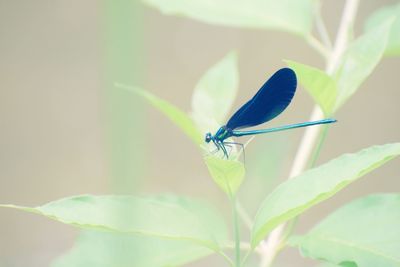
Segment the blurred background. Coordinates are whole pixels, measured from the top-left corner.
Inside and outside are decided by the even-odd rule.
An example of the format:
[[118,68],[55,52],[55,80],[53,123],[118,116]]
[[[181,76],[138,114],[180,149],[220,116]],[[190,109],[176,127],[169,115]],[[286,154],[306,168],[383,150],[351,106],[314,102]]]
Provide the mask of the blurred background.
[[[67,1],[63,0],[41,1],[0,1],[0,202],[34,206],[64,197],[78,194],[145,193],[169,192],[207,198],[229,215],[229,209],[225,197],[211,180],[198,150],[187,137],[166,118],[133,94],[113,88],[114,81],[140,86],[186,111],[190,110],[191,97],[194,86],[207,69],[224,57],[231,49],[236,49],[239,55],[240,87],[234,110],[250,98],[268,77],[279,68],[285,67],[284,58],[323,68],[324,64],[320,56],[301,39],[287,33],[273,31],[241,29],[208,25],[188,19],[162,15],[159,11],[133,1]],[[400,141],[400,114],[398,77],[400,62],[398,58],[384,58],[356,95],[335,115],[339,122],[332,127],[318,163],[322,163],[345,152],[353,152],[372,145]],[[0,267],[47,266],[55,259],[71,248],[79,230],[36,215],[1,208],[0,213]],[[296,130],[280,134],[259,136],[246,149],[246,166],[249,174],[241,193],[250,213],[254,214],[262,197],[249,191],[255,186],[265,193],[278,183],[286,179],[303,130]],[[372,193],[399,191],[400,183],[399,160],[389,163],[341,192],[333,198],[310,210],[300,220],[296,232],[302,233],[339,206],[355,198]],[[299,87],[291,106],[269,125],[278,125],[308,120],[314,104],[306,91]],[[322,10],[331,37],[336,33],[344,1],[324,0]],[[398,1],[380,0],[362,0],[356,20],[356,34],[362,33],[364,19],[378,8]],[[288,249],[278,257],[277,266],[312,266],[312,262],[301,258],[296,250]],[[218,266],[222,263],[216,257],[210,257],[189,266]]]

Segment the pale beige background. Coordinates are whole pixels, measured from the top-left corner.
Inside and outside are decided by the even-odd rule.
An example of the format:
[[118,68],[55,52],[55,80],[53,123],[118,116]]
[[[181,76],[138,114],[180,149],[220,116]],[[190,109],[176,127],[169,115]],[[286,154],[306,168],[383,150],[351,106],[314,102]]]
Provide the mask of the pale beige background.
[[[101,194],[110,192],[104,134],[101,91],[103,70],[102,21],[100,1],[12,1],[0,0],[0,203],[36,205],[66,196],[85,193]],[[285,33],[255,30],[242,30],[211,26],[186,19],[164,16],[155,10],[143,7],[143,53],[145,76],[141,85],[185,110],[190,110],[190,96],[195,83],[204,72],[233,48],[239,50],[240,76],[240,92],[235,107],[250,97],[271,73],[284,65],[281,59],[290,59],[321,67],[323,63],[318,55],[300,39]],[[382,144],[400,140],[399,74],[400,60],[391,58],[382,62],[356,95],[337,115],[339,122],[332,128],[321,156],[323,162],[342,153],[355,151],[374,144]],[[146,117],[145,133],[148,150],[145,154],[147,166],[142,192],[173,192],[205,197],[223,203],[225,199],[208,177],[206,170],[196,149],[182,133],[159,113],[149,108]],[[77,233],[76,229],[41,217],[0,208],[0,267],[46,266],[70,247]],[[398,192],[400,187],[400,162],[396,160],[369,175],[325,203],[307,212],[307,217],[301,220],[297,231],[301,233],[335,208],[356,197],[375,192]],[[313,105],[310,97],[300,88],[293,104],[273,125],[307,120]],[[343,1],[324,1],[324,17],[332,34],[339,20]],[[362,0],[357,19],[356,32],[361,33],[363,19],[377,7],[397,1]],[[295,250],[288,250],[279,257],[280,266],[311,266],[312,262],[301,260]],[[302,132],[298,130],[287,135],[290,139],[289,153],[280,180],[285,178]],[[218,266],[219,260],[207,259],[192,266]],[[261,137],[253,142],[252,146],[268,141],[268,137]]]

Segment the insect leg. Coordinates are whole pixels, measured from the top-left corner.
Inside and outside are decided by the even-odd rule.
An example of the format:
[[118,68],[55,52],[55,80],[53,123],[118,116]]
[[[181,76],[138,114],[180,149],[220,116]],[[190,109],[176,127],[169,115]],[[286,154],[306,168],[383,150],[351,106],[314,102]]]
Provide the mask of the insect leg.
[[212,140],[213,142],[217,148],[218,151],[220,148],[220,144],[219,146],[218,142],[213,139]]
[[212,155],[219,151],[219,148],[217,148],[212,151],[208,153]]
[[223,142],[219,142],[220,147],[223,151],[225,157],[226,155],[227,160],[229,158],[228,154]]
[[228,149],[226,150],[228,151],[228,155],[229,157],[233,149],[233,146],[229,144],[225,143],[224,142],[224,146],[227,148],[230,148],[229,149],[229,152]]
[[245,162],[245,151],[244,144],[235,142],[225,142],[222,144],[226,144],[231,145],[229,144],[241,146],[242,149],[244,162]]
[[215,146],[215,150],[212,151],[208,153],[212,154],[210,155],[214,154],[220,150],[220,145],[214,140],[212,140]]

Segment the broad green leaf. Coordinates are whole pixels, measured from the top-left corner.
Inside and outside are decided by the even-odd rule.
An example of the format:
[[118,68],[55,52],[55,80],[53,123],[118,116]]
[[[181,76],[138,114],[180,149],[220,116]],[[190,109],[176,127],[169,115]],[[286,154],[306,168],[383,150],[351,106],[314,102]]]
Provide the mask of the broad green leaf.
[[367,32],[373,29],[376,25],[380,25],[382,23],[386,20],[392,17],[395,19],[391,28],[385,52],[385,56],[400,56],[400,3],[396,3],[398,4],[383,7],[375,11],[368,19],[365,26],[365,31]]
[[226,229],[222,219],[213,207],[204,202],[198,200],[170,195],[151,197],[119,196],[96,196],[85,195],[71,197],[52,202],[35,208],[11,205],[0,205],[0,207],[4,207],[13,208],[42,215],[63,223],[83,228],[104,230],[112,232],[128,233],[165,238],[190,241],[217,250],[220,244],[226,240]]
[[203,139],[202,135],[197,128],[189,116],[178,108],[164,100],[159,98],[148,92],[140,88],[116,83],[115,87],[133,92],[144,98],[152,105],[160,111],[179,127],[188,137],[198,145],[203,144]]
[[[226,117],[228,114],[235,99],[238,90],[239,78],[237,57],[237,53],[231,52],[215,65],[208,70],[198,83],[195,88],[192,99],[192,115],[196,123],[201,130],[206,131],[215,128],[225,122]],[[215,119],[217,123],[213,122],[209,122],[210,119]]]
[[324,72],[316,68],[292,61],[286,60],[287,64],[295,71],[298,78],[299,82],[308,92],[312,96],[314,100],[321,108],[326,116],[331,115],[336,101],[337,95],[337,86],[335,81],[328,75]]
[[135,266],[158,267],[165,267],[180,266],[206,256],[213,252],[209,249],[202,247],[187,241],[152,238],[141,236],[93,231],[82,231],[72,249],[54,261],[50,267],[88,267]]
[[299,246],[304,256],[316,259],[321,259],[344,267],[346,262],[348,266],[373,267],[381,266],[390,267],[396,267],[400,266],[400,194],[380,194],[366,197],[357,200],[341,208],[333,213],[325,219],[307,234],[303,236],[295,238],[292,243]]
[[257,28],[274,29],[291,32],[299,35],[306,36],[312,31],[313,12],[315,1],[311,0],[298,0],[294,1],[288,0],[249,0],[245,1],[239,0],[143,0],[145,3],[158,9],[165,14],[170,15],[176,15],[188,17],[202,22],[219,25],[247,28]]
[[[317,267],[343,267],[345,266],[341,266],[325,262],[323,264],[322,262],[319,266],[318,264]],[[356,267],[358,266],[353,266]]]
[[236,193],[240,186],[244,178],[245,174],[245,170],[244,165],[240,161],[234,160],[228,160],[220,158],[216,156],[208,156],[204,158],[211,176],[215,182],[228,196],[233,197]]
[[338,90],[338,99],[336,103],[335,110],[336,110],[346,102],[359,88],[362,83],[372,72],[381,59],[385,50],[389,34],[393,20],[390,19],[367,32],[353,42],[348,48],[341,60],[341,64],[333,76],[337,82]]
[[365,149],[353,154],[345,154],[318,167],[307,171],[302,174],[279,185],[263,202],[256,216],[254,226],[252,232],[252,246],[256,246],[268,233],[280,224],[297,216],[313,206],[329,198],[356,180],[387,162],[400,154],[400,143],[396,143],[376,146]]

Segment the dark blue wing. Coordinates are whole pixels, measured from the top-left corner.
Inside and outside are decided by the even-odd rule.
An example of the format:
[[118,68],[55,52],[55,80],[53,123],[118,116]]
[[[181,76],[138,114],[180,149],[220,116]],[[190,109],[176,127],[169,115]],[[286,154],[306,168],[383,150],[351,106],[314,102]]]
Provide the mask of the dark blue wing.
[[292,69],[286,68],[282,68],[272,75],[259,90],[256,95],[239,109],[228,121],[226,127],[231,130],[254,126],[258,125],[273,119],[281,113],[290,103],[294,95],[297,85],[297,81],[295,73]]

